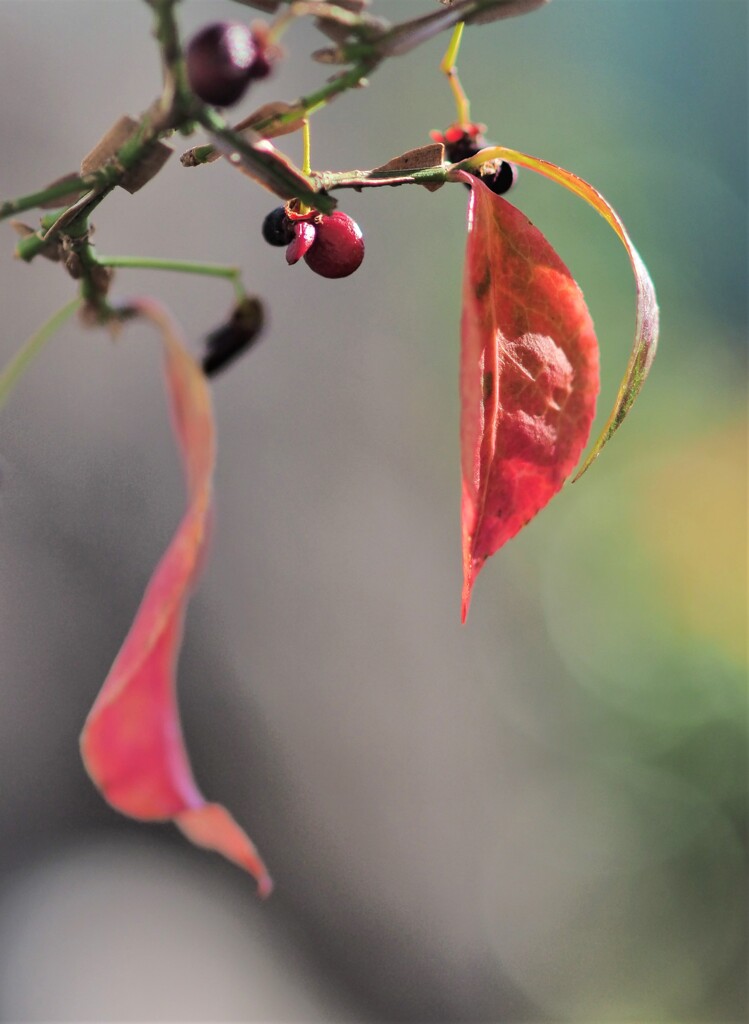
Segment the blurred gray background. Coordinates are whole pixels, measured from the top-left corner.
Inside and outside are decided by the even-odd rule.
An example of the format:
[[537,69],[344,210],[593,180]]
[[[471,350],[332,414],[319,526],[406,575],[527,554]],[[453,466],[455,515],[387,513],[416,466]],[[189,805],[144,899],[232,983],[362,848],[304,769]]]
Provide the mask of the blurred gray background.
[[[266,856],[278,889],[264,906],[240,871],[186,845],[170,827],[138,826],[110,812],[89,784],[78,758],[77,735],[182,508],[182,485],[164,408],[158,341],[146,327],[129,327],[118,342],[70,323],[28,373],[0,417],[0,1013],[2,1021],[472,1021],[679,1024],[746,1020],[746,466],[745,455],[747,8],[741,0],[556,0],[539,13],[467,31],[459,67],[489,138],[559,163],[593,182],[618,209],[655,278],[663,311],[662,351],[635,413],[583,482],[565,490],[480,576],[468,624],[461,628],[457,364],[465,198],[463,188],[379,190],[339,197],[366,233],[367,259],[353,278],[327,282],[262,243],[259,225],[275,199],[222,163],[187,171],[176,159],[135,198],[118,190],[95,215],[100,252],[236,262],[270,309],[267,335],[249,357],[215,383],[220,439],[217,531],[207,575],[191,607],[179,682],[186,731],[201,788],[233,809]],[[146,5],[135,0],[3,0],[0,4],[0,195],[14,197],[71,170],[120,113],[138,114],[158,92],[160,72]],[[345,96],[312,120],[314,167],[369,167],[422,142],[455,117],[449,89],[438,71],[446,36],[376,71],[369,89]],[[635,298],[626,254],[603,221],[573,196],[525,171],[511,197],[546,234],[582,285],[598,328],[604,369],[599,424],[611,406],[631,342]],[[52,264],[13,261],[14,236],[5,224],[0,259],[3,362],[72,292],[72,283]],[[121,270],[116,294],[151,293],[170,303],[194,344],[226,314],[232,295],[224,282]],[[323,81],[327,70],[306,57],[322,38],[303,25],[287,33],[288,57],[238,110],[299,94]],[[254,16],[234,3],[185,0],[179,11],[186,34],[214,18]],[[394,20],[434,7],[428,0],[376,0],[372,9]]]

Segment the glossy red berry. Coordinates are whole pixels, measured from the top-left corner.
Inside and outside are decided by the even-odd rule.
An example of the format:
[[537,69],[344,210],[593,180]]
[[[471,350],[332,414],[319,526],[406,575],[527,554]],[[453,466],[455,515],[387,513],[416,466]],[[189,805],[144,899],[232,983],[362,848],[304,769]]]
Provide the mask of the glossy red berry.
[[340,278],[350,275],[359,268],[364,256],[364,243],[361,229],[355,221],[343,212],[336,211],[328,216],[323,215],[315,221],[315,235],[313,243],[304,256],[305,261],[315,273],[328,278]]
[[218,106],[228,106],[237,102],[248,87],[253,65],[258,59],[258,47],[250,29],[241,23],[231,22],[216,22],[205,27],[192,37],[186,48],[186,67],[189,84],[194,93],[206,103]]

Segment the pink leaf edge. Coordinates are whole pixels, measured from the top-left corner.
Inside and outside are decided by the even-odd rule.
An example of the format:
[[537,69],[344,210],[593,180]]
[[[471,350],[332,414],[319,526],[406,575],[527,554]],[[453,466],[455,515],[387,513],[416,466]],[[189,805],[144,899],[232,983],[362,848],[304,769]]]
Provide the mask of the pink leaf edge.
[[176,688],[176,665],[181,644],[186,604],[200,574],[212,520],[212,486],[215,461],[215,431],[210,391],[199,366],[186,349],[180,329],[165,308],[152,299],[136,299],[132,304],[141,316],[151,321],[161,334],[164,349],[166,382],[173,427],[180,449],[187,486],[188,506],[175,534],[149,582],[134,621],[83,727],[80,743],[85,770],[110,805],[119,812],[142,821],[172,821],[192,843],[220,854],[254,876],[261,898],[271,894],[273,882],[254,844],[224,806],[206,801],[194,781],[180,725]]

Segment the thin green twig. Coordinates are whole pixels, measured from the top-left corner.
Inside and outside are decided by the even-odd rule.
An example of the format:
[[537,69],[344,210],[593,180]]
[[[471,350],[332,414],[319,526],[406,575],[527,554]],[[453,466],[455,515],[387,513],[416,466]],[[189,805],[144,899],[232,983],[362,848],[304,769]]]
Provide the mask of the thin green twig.
[[82,177],[75,176],[51,184],[45,188],[21,197],[0,204],[0,220],[4,219],[27,210],[44,206],[48,203],[76,192],[84,193],[88,189]]
[[118,268],[160,270],[222,278],[232,282],[237,297],[240,301],[246,298],[246,292],[241,281],[241,270],[237,267],[192,261],[142,257],[118,256],[104,256],[98,255],[96,259],[97,265],[105,267]]

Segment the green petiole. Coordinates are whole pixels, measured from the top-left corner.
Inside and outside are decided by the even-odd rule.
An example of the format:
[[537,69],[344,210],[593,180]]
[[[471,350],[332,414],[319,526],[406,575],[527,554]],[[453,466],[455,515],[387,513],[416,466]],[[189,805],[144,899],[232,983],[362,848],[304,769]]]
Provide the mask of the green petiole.
[[81,304],[81,299],[76,298],[60,309],[28,339],[0,374],[0,408],[2,408],[14,387],[27,368],[51,337],[75,311]]
[[232,282],[237,297],[240,302],[246,298],[246,292],[241,281],[241,270],[237,267],[191,261],[163,259],[159,258],[120,256],[96,256],[96,263],[101,266],[115,268],[161,270],[223,278]]

